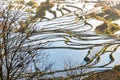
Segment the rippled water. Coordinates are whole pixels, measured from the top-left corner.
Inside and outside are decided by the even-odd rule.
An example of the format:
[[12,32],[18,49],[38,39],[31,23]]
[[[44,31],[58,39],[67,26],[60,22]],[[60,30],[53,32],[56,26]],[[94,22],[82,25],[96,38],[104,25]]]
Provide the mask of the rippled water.
[[[55,63],[54,68],[57,69],[62,69],[64,66],[64,61],[69,60],[70,60],[74,63],[77,62],[75,63],[81,64],[95,66],[99,66],[103,67],[108,66],[112,67],[117,64],[120,64],[119,57],[118,58],[119,52],[119,45],[120,41],[119,41],[112,37],[106,35],[100,34],[96,34],[94,30],[96,26],[102,24],[100,23],[104,23],[103,22],[95,20],[96,19],[90,19],[87,21],[93,25],[93,26],[88,25],[84,25],[84,23],[80,21],[81,22],[76,22],[75,20],[75,16],[71,14],[70,15],[64,16],[60,18],[51,21],[45,22],[43,22],[39,25],[42,25],[44,30],[56,30],[57,33],[54,33],[46,34],[47,37],[46,41],[52,42],[50,43],[52,44],[47,47],[48,50],[46,51],[49,55],[50,56],[49,61],[54,61]],[[64,30],[64,32],[63,32],[59,30]]]
[[[95,28],[104,22],[100,21],[91,18],[86,20],[90,24],[85,24],[84,21],[80,20],[80,21],[76,19],[74,12],[72,12],[63,16],[58,17],[58,18],[47,21],[46,20],[39,23],[36,27],[36,32],[33,36],[28,39],[30,39],[34,41],[34,44],[39,42],[39,39],[41,44],[44,43],[48,43],[49,41],[49,45],[45,47],[42,48],[45,49],[46,49],[46,53],[50,56],[48,60],[51,62],[55,62],[54,69],[63,69],[64,67],[64,61],[71,60],[71,62],[78,64],[84,65],[91,66],[101,67],[110,66],[110,67],[120,63],[119,56],[118,58],[119,52],[119,46],[120,42],[118,38],[117,40],[116,37],[109,36],[105,34],[98,34],[95,32]],[[87,6],[85,10],[89,10],[89,7],[91,8],[92,7],[93,9],[93,4],[91,4],[89,5],[91,6]],[[81,14],[82,15],[83,15],[82,11]],[[95,10],[94,8],[93,11]],[[79,12],[78,10],[77,12]],[[37,32],[38,30],[38,34]]]

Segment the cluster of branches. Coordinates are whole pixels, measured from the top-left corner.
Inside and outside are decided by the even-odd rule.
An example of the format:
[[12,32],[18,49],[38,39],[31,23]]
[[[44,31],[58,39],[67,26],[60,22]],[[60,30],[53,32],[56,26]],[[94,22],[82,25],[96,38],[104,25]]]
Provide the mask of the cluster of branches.
[[[50,37],[44,35],[51,33],[55,33],[57,30],[40,30],[36,31],[35,28],[36,25],[39,21],[40,23],[39,18],[43,18],[42,17],[47,9],[51,8],[48,4],[50,3],[47,1],[43,3],[43,5],[38,7],[35,15],[33,15],[33,16],[26,12],[24,12],[26,7],[18,4],[17,6],[12,3],[12,2],[7,5],[7,6],[0,4],[5,7],[1,7],[0,10],[0,79],[3,80],[15,80],[23,78],[28,79],[28,80],[33,78],[40,79],[44,79],[46,76],[46,74],[50,74],[53,73],[58,72],[60,71],[55,71],[51,72],[51,66],[53,65],[52,63],[48,64],[45,63],[47,56],[47,55],[42,52],[46,45],[48,45],[48,41],[46,41],[44,40],[56,37],[58,36],[54,35]],[[57,31],[64,33],[66,33],[67,32],[59,30]],[[37,75],[39,75],[39,77],[34,77]],[[43,9],[44,5],[45,7],[43,11]],[[38,37],[35,36],[38,35]],[[48,6],[45,6],[46,5]],[[39,13],[41,14],[38,14]],[[43,66],[44,65],[46,66]]]
[[22,75],[26,76],[28,74],[26,73],[35,72],[34,74],[30,75],[25,79],[31,79],[34,77],[35,73],[39,71],[41,74],[40,78],[41,77],[43,77],[42,72],[46,72],[51,70],[51,67],[53,63],[47,64],[47,60],[48,56],[45,52],[41,50],[42,47],[48,45],[46,41],[46,43],[42,43],[42,40],[45,38],[39,38],[41,39],[34,41],[36,40],[29,39],[31,38],[35,35],[34,31],[37,21],[35,21],[35,18],[37,17],[32,16],[34,17],[29,16],[29,14],[24,12],[25,7],[18,4],[16,7],[11,1],[7,6],[2,4],[0,5],[4,7],[1,7],[0,10],[0,80],[17,80],[21,78],[21,74]]

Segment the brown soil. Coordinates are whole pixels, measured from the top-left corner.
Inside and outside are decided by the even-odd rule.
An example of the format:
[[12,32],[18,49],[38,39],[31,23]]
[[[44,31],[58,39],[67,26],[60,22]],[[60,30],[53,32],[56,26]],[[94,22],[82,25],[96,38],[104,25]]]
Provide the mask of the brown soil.
[[82,80],[120,80],[120,66],[118,67],[116,67],[111,70],[106,70],[102,72],[90,73],[90,76],[87,77]]

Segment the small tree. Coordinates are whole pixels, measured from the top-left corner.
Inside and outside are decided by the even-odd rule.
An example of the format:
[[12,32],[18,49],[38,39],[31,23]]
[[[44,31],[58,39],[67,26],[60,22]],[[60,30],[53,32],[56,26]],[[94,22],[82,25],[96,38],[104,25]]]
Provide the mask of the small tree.
[[[15,80],[23,78],[28,79],[33,79],[36,74],[36,72],[40,72],[39,74],[39,78],[43,77],[44,75],[41,73],[49,71],[52,65],[48,64],[48,67],[46,63],[45,63],[47,60],[47,55],[43,52],[41,50],[43,46],[46,46],[47,42],[45,43],[41,43],[41,40],[44,40],[42,39],[40,39],[37,41],[33,39],[32,39],[35,34],[35,29],[36,21],[35,21],[36,19],[30,16],[28,16],[30,14],[27,14],[27,16],[26,17],[23,11],[24,10],[22,6],[15,6],[10,3],[9,5],[0,9],[0,80]],[[44,65],[46,66],[43,66]],[[28,75],[29,74],[31,75]]]
[[[70,70],[65,72],[66,76],[66,78],[70,79],[71,80],[81,80],[82,79],[84,74],[87,73],[88,73],[89,68],[86,67],[88,66],[83,66],[82,62],[80,65],[78,62],[75,62],[75,63],[71,60],[67,60],[64,62],[65,64],[64,63],[65,67],[64,65],[65,70],[69,69]],[[72,69],[78,66],[80,66],[80,67],[76,69]]]

